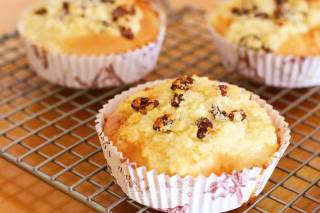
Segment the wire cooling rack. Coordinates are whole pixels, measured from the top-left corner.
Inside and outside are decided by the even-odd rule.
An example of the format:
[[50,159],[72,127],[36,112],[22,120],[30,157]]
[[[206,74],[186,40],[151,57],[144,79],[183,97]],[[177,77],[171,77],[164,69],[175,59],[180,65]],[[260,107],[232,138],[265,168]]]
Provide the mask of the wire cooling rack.
[[[128,86],[100,90],[86,91],[67,89],[44,81],[35,75],[29,68],[21,42],[16,34],[11,34],[0,38],[0,156],[24,169],[73,197],[99,211],[116,212],[152,212],[154,211],[129,199],[114,182],[108,172],[94,128],[94,119],[98,109],[110,98]],[[259,94],[278,109],[286,118],[292,130],[292,142],[285,155],[281,160],[263,192],[255,201],[237,211],[264,212],[320,212],[320,155],[320,88],[300,89],[277,89],[253,83],[233,73],[226,72],[220,62],[205,26],[202,13],[191,9],[185,9],[170,18],[166,40],[159,61],[157,69],[141,82],[172,77],[182,74],[193,73],[237,84]]]

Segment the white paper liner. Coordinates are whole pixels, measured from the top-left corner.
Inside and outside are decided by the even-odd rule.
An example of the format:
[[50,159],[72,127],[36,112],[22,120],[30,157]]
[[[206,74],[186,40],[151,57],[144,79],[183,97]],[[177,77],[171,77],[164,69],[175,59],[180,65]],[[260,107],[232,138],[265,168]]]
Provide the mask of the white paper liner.
[[107,160],[111,173],[123,191],[132,199],[144,205],[166,212],[188,212],[192,213],[219,212],[228,211],[239,207],[253,197],[257,196],[262,190],[266,184],[280,158],[284,153],[289,144],[290,136],[290,131],[287,124],[282,116],[263,100],[256,95],[251,97],[266,109],[278,131],[278,138],[280,145],[279,150],[275,153],[270,162],[265,168],[256,167],[252,168],[244,169],[238,172],[235,171],[231,174],[223,174],[219,176],[212,174],[208,177],[200,176],[196,177],[186,176],[188,177],[173,176],[169,176],[165,174],[159,174],[154,170],[149,171],[144,167],[136,168],[135,164],[129,162],[104,134],[104,127],[106,118],[116,109],[119,103],[126,99],[133,93],[138,90],[153,86],[162,81],[154,81],[135,87],[116,96],[105,104],[97,116],[96,123],[96,129],[103,149],[104,155]]
[[37,45],[30,40],[23,36],[23,28],[21,23],[17,26],[20,33],[24,38],[28,60],[33,70],[41,77],[53,83],[73,88],[79,88],[83,89],[94,88],[99,88],[117,86],[134,82],[142,78],[155,68],[165,35],[166,27],[166,16],[162,10],[155,6],[154,7],[159,14],[161,24],[158,36],[154,42],[151,42],[144,46],[124,53],[104,55],[71,55],[47,51]]
[[234,71],[255,81],[271,86],[280,87],[295,88],[308,87],[320,85],[320,57],[283,56],[272,53],[268,53],[261,51],[256,51],[242,47],[236,47],[230,43],[224,38],[216,32],[209,26],[210,31],[212,35],[217,53],[221,56],[221,60],[228,70]]

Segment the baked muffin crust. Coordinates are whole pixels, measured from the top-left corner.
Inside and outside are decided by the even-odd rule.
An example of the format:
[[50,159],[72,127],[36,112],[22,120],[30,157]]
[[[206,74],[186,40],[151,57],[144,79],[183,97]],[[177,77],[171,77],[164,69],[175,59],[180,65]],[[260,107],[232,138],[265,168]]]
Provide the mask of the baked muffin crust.
[[102,54],[119,53],[138,48],[148,43],[156,40],[160,27],[160,17],[148,1],[144,0],[56,0],[45,2],[32,8],[25,13],[22,18],[22,29],[24,36],[43,48],[69,54]]
[[[104,132],[123,155],[139,166],[146,166],[149,170],[154,169],[158,172],[172,175],[177,174],[183,176],[190,175],[195,176],[199,175],[220,174],[224,172],[230,173],[234,170],[239,170],[256,166],[263,166],[268,163],[274,153],[278,148],[276,130],[272,123],[271,119],[264,108],[260,107],[258,103],[250,99],[252,94],[236,86],[209,80],[203,77],[192,76],[184,76],[174,80],[166,80],[153,87],[137,92],[121,103],[107,120],[104,128]],[[180,96],[178,105],[171,102]],[[137,104],[137,100],[145,100],[139,104]]]

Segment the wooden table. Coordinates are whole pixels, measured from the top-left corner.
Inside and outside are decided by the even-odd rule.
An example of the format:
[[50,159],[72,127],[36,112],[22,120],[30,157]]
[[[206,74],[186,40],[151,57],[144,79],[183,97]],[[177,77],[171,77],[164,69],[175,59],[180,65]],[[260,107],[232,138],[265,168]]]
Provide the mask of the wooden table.
[[[95,211],[77,201],[23,170],[0,158],[0,212],[12,212],[16,213],[31,212],[71,212],[76,210],[77,213],[84,212],[88,213]],[[8,33],[15,29],[16,23],[22,10],[36,1],[37,0],[0,0],[0,13],[2,18],[0,24],[0,34]],[[175,7],[181,7],[187,2],[194,6],[205,7],[216,5],[216,1],[210,0],[198,0],[196,4],[191,0],[174,0],[173,2]]]

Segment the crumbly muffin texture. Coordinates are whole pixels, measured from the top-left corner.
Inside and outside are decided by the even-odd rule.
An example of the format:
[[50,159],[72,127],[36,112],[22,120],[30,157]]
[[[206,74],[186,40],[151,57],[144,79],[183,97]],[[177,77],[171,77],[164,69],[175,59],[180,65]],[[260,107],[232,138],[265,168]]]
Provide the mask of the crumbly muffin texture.
[[[116,52],[120,48],[115,48],[123,43],[130,48],[135,39],[139,40],[143,40],[136,45],[140,45],[153,39],[156,33],[158,33],[159,23],[154,23],[150,24],[149,22],[156,22],[157,14],[151,8],[150,4],[145,0],[47,0],[28,10],[22,17],[23,34],[29,39],[41,46],[49,49],[69,53],[68,49],[75,49],[71,46],[80,46],[82,44],[90,49],[90,43],[96,42],[98,49],[100,40],[110,40],[107,44],[106,50],[111,49]],[[150,29],[143,31],[144,35],[149,32],[149,37],[139,35],[144,29],[144,25]],[[150,19],[148,23],[143,23],[144,19]]]
[[111,116],[106,118],[105,133],[113,143],[131,162],[135,162],[139,166],[145,166],[149,169],[154,169],[158,172],[172,175],[177,174],[183,176],[189,175],[196,176],[201,174],[206,175],[213,173],[220,174],[224,172],[230,173],[234,170],[239,170],[267,164],[278,147],[276,130],[266,110],[257,103],[251,99],[251,93],[233,85],[210,80],[204,77],[190,76],[183,76],[174,80],[166,80],[152,87],[135,93],[121,103]]
[[216,11],[210,16],[210,20],[215,30],[230,42],[235,45],[248,47],[257,50],[263,50],[267,52],[274,52],[287,55],[316,55],[320,54],[320,1],[316,0],[231,0]]

